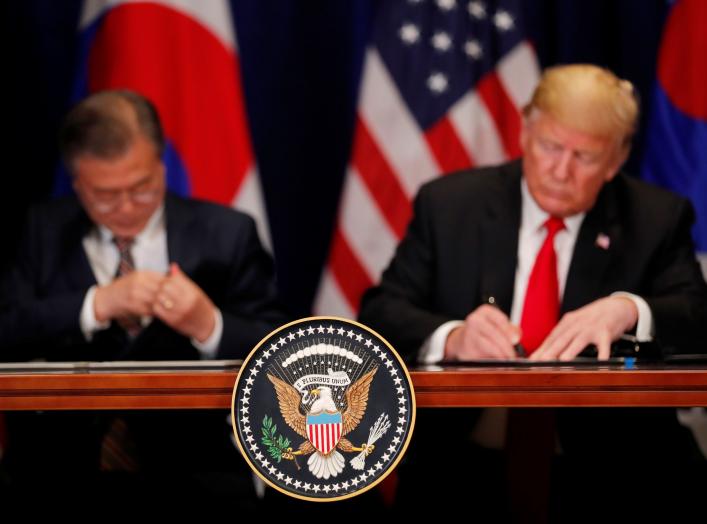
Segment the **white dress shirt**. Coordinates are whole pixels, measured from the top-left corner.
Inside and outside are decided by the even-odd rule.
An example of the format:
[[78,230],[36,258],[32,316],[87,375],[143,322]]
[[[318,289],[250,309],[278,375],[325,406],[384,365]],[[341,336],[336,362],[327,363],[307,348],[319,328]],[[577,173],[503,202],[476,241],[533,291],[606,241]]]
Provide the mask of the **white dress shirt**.
[[[528,282],[535,260],[547,234],[544,224],[550,215],[540,208],[532,197],[523,177],[521,184],[521,199],[522,205],[518,244],[517,263],[510,320],[515,325],[520,325],[521,316]],[[577,238],[586,213],[582,213],[564,218],[565,229],[559,231],[554,238],[554,244],[557,262],[558,281],[560,296],[563,296],[568,272]],[[453,320],[440,325],[424,342],[418,354],[418,361],[425,363],[436,363],[443,360],[446,340],[453,329],[463,324],[463,320]],[[612,296],[621,296],[631,299],[637,307],[639,315],[636,331],[637,341],[651,341],[653,329],[652,314],[645,300],[636,295],[618,291]]]
[[[100,322],[95,318],[94,300],[97,286],[107,285],[115,278],[120,260],[120,254],[113,240],[113,234],[105,226],[99,225],[92,228],[82,240],[84,249],[97,283],[89,289],[84,300],[80,316],[80,327],[87,340],[91,340],[95,332],[106,329],[111,325],[109,321]],[[148,220],[145,227],[135,238],[131,250],[135,269],[152,271],[167,274],[169,270],[169,261],[164,206],[162,204]],[[191,342],[204,358],[214,358],[223,333],[223,319],[220,310],[216,308],[215,325],[210,336],[202,343],[192,337]],[[143,328],[152,321],[152,317],[142,317]]]

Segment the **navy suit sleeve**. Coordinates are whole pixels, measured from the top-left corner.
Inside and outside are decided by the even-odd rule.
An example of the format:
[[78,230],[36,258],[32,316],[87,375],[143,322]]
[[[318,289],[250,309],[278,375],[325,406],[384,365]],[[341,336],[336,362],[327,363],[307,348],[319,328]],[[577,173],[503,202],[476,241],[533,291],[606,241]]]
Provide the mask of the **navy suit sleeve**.
[[433,311],[435,251],[433,229],[430,224],[431,214],[435,210],[424,187],[416,198],[414,205],[414,215],[407,232],[399,246],[389,266],[383,274],[380,285],[367,291],[363,297],[359,317],[360,321],[376,330],[389,340],[393,346],[409,360],[413,360],[425,339],[439,326],[452,318]]
[[45,289],[43,282],[49,279],[43,277],[49,271],[49,265],[57,253],[49,253],[50,250],[40,237],[47,234],[47,226],[38,212],[33,210],[29,215],[14,262],[2,273],[0,299],[0,357],[4,360],[24,360],[52,356],[42,353],[40,342],[49,340],[70,339],[83,342],[84,337],[80,330],[79,319],[81,307],[89,286],[82,289],[69,288],[53,290]]
[[650,264],[651,277],[645,298],[652,312],[654,319],[655,335],[664,351],[669,354],[674,351],[681,352],[703,353],[707,351],[707,286],[694,255],[694,246],[691,235],[691,227],[694,221],[694,212],[690,202],[680,199],[673,214],[672,226],[665,236]]
[[254,221],[247,216],[238,232],[239,244],[226,285],[227,291],[224,301],[216,304],[222,312],[224,324],[223,334],[217,353],[217,358],[244,358],[263,337],[287,320],[279,302],[275,282],[274,265],[271,257],[263,248],[258,237]]

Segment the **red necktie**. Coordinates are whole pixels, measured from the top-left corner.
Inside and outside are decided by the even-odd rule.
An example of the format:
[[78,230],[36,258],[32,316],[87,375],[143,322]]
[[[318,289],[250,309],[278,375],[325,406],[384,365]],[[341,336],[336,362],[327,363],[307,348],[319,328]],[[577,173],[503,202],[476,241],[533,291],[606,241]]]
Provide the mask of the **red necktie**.
[[554,247],[554,240],[556,233],[565,227],[562,219],[550,216],[543,226],[547,229],[547,236],[537,255],[533,268],[528,281],[521,321],[522,336],[521,344],[529,355],[537,349],[558,322],[560,305],[556,255]]

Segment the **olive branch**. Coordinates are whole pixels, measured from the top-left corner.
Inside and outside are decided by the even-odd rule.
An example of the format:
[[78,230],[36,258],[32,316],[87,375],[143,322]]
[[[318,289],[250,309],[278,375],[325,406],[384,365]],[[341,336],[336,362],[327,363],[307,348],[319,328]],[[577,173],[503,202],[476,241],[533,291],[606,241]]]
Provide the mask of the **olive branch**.
[[295,458],[292,454],[291,444],[289,439],[276,434],[277,426],[273,424],[272,418],[265,415],[261,430],[263,435],[261,440],[265,446],[267,446],[268,452],[273,459],[280,463],[283,458],[293,460],[299,470],[299,466]]

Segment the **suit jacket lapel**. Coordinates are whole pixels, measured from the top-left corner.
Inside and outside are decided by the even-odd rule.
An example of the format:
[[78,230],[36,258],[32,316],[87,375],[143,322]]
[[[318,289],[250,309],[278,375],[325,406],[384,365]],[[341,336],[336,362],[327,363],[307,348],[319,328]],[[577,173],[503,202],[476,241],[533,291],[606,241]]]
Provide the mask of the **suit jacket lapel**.
[[487,216],[481,227],[481,244],[483,248],[480,289],[481,293],[481,302],[486,302],[493,296],[496,305],[509,315],[512,303],[517,260],[518,232],[520,224],[521,197],[520,188],[521,172],[519,163],[513,163],[508,173],[504,173],[499,183],[498,194],[487,200]]
[[63,268],[66,273],[66,278],[71,284],[71,289],[86,289],[96,284],[96,279],[83,246],[83,239],[90,231],[93,225],[87,215],[81,210],[77,217],[75,226],[66,228],[65,236],[60,245],[69,247],[62,255],[64,260],[58,263],[52,261],[53,267]]
[[192,215],[184,210],[185,204],[182,200],[168,193],[165,199],[165,213],[167,240],[168,257],[170,262],[176,262],[186,274],[191,275],[198,264],[198,249],[194,249],[192,243],[198,240],[194,236],[190,234]]
[[612,184],[606,184],[601,192],[593,208],[589,211],[582,224],[575,246],[567,278],[561,309],[561,313],[571,311],[603,296],[602,286],[610,261],[619,248],[621,241],[621,231],[617,218],[618,208]]

